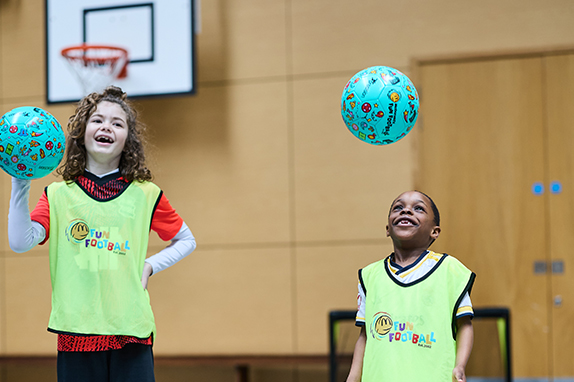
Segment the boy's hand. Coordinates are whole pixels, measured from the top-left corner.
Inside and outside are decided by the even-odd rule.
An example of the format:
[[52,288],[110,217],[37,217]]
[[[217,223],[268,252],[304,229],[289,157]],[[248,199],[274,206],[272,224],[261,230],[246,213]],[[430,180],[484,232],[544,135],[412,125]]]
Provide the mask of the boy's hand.
[[453,381],[457,382],[461,381],[466,382],[465,368],[469,359],[472,348],[474,337],[472,322],[470,316],[465,316],[457,319],[457,349],[455,367],[453,370]]
[[453,381],[456,382],[466,382],[465,370],[464,367],[460,366],[456,366],[453,371]]

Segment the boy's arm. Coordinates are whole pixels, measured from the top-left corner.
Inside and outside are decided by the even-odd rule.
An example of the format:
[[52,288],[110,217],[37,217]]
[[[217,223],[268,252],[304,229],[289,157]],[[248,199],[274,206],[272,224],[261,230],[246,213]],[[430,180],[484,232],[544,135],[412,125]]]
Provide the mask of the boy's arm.
[[470,356],[473,345],[474,336],[472,322],[470,316],[465,316],[457,319],[457,336],[456,345],[457,343],[456,362],[453,372],[453,380],[466,382],[465,369]]
[[363,363],[363,359],[366,343],[366,333],[365,326],[362,326],[360,334],[355,345],[352,362],[350,370],[348,377],[346,381],[349,382],[358,382],[361,380]]

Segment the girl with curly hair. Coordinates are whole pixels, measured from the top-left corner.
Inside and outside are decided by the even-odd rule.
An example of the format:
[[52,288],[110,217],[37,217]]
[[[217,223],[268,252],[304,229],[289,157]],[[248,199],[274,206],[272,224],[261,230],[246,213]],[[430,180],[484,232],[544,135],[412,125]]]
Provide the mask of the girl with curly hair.
[[[57,170],[65,181],[49,184],[31,214],[28,209],[30,181],[13,178],[8,223],[9,244],[14,252],[24,252],[49,241],[49,252],[52,289],[52,310],[47,330],[58,334],[58,382],[81,381],[92,382],[117,381],[154,382],[152,346],[155,332],[155,324],[147,290],[149,277],[181,260],[195,249],[195,239],[183,220],[172,207],[160,188],[151,182],[152,174],[145,164],[143,126],[138,120],[136,111],[121,88],[110,86],[101,93],[92,93],[81,100],[69,120],[65,160]],[[163,241],[171,241],[170,245],[146,259],[150,229],[155,231]]]

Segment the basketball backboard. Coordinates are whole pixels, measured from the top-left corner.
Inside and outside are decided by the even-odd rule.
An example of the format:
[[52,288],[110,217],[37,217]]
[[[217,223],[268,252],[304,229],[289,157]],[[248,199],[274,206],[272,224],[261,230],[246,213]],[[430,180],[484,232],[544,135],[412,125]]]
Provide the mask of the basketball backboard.
[[84,44],[116,46],[128,50],[127,76],[123,78],[115,78],[112,83],[122,88],[131,97],[145,97],[176,94],[192,94],[195,90],[194,55],[194,13],[193,0],[46,0],[46,41],[47,103],[76,102],[85,95],[81,82],[62,54],[63,49]]

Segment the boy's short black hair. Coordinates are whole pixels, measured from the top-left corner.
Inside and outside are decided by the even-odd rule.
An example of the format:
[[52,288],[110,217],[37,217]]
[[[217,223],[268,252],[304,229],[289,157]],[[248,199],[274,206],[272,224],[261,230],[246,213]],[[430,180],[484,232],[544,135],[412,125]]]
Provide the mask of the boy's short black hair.
[[431,208],[433,212],[434,218],[434,222],[436,226],[440,226],[440,214],[438,209],[431,197],[421,191],[415,190],[417,192],[423,195],[428,198],[431,204]]
[[[434,220],[434,222],[436,226],[440,226],[440,214],[438,209],[431,197],[424,193],[420,191],[416,190],[413,191],[419,193],[428,198],[431,204],[431,208],[433,212]],[[394,202],[394,200],[391,206],[391,207],[391,209]],[[389,217],[391,212],[392,211],[389,211]]]

